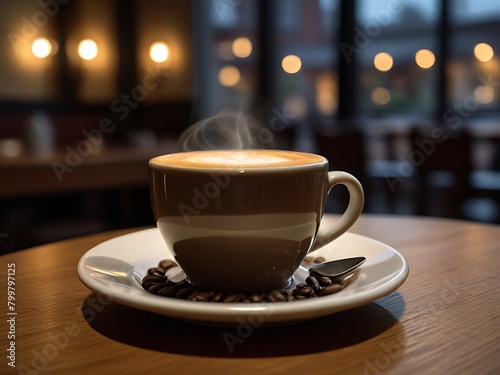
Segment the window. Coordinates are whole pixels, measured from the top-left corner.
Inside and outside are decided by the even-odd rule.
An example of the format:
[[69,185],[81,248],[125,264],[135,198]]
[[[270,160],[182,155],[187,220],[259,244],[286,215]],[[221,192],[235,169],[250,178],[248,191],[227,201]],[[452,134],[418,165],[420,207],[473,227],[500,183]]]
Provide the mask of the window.
[[467,117],[473,117],[492,109],[499,109],[500,61],[498,54],[500,50],[500,42],[498,38],[500,31],[500,3],[486,0],[452,0],[450,4],[450,57],[447,67],[447,72],[449,76],[448,95],[448,103],[450,107],[457,104],[463,104],[469,112]]
[[[345,86],[344,77],[351,79],[355,89],[348,99],[355,111],[347,111],[347,116],[365,119],[395,117],[414,122],[442,117],[442,112],[454,104],[469,100],[474,100],[474,116],[500,110],[500,59],[497,55],[500,47],[500,13],[500,3],[487,0],[449,0],[445,3],[433,0],[355,0],[354,5],[354,19],[342,0],[276,0],[269,3],[262,1],[222,0],[206,1],[196,0],[197,56],[199,81],[198,96],[200,102],[196,103],[200,117],[212,115],[225,108],[245,109],[248,103],[261,93],[258,78],[263,69],[270,69],[267,101],[265,105],[304,123],[311,128],[323,120],[335,119],[338,115],[339,98],[345,100]],[[345,31],[341,29],[341,21],[347,21],[355,35],[352,53],[356,63],[343,65],[346,53],[341,46]],[[258,43],[268,37],[272,48],[266,49],[268,55],[259,58],[260,47]],[[270,22],[273,35],[261,35],[261,22]],[[273,10],[267,14],[262,4],[272,4]],[[234,51],[236,43],[241,52]]]
[[365,115],[384,112],[389,113],[399,112],[416,113],[420,116],[430,115],[437,109],[437,81],[438,71],[436,63],[437,49],[437,24],[439,15],[438,2],[433,0],[413,1],[361,0],[358,2],[356,36],[358,41],[359,57],[359,96],[358,110]]
[[211,1],[197,0],[195,4],[195,25],[197,53],[196,54],[198,92],[200,101],[195,104],[199,117],[210,117],[224,109],[229,108],[244,110],[247,105],[251,101],[255,91],[255,77],[257,73],[256,63],[257,35],[257,2],[237,0],[217,0]]
[[314,2],[303,0],[282,0],[277,2],[278,45],[276,49],[278,64],[274,67],[275,71],[277,89],[278,105],[289,117],[299,119],[306,116],[310,119],[335,116],[338,104],[338,86],[337,77],[338,53],[337,42],[338,36],[336,19],[339,19],[340,5],[338,0],[325,0]]

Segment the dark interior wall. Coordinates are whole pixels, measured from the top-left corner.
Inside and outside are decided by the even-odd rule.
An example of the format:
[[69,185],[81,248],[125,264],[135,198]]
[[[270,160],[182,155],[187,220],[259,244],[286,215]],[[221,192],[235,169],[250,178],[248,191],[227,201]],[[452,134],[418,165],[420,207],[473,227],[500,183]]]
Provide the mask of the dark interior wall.
[[[31,152],[27,127],[34,114],[42,112],[50,122],[54,137],[55,147],[64,153],[65,147],[73,147],[86,139],[83,133],[98,129],[102,119],[111,119],[116,125],[116,130],[103,136],[106,146],[137,147],[137,143],[127,135],[130,130],[154,131],[158,138],[175,137],[194,121],[192,117],[193,86],[192,63],[193,57],[191,1],[183,0],[59,0],[52,2],[42,2],[38,0],[18,0],[0,2],[0,115],[0,143],[10,138],[24,145],[24,152]],[[1,252],[11,251],[47,242],[111,229],[154,224],[150,208],[147,184],[78,191],[54,191],[49,194],[37,192],[37,181],[31,181],[33,192],[30,196],[0,197],[0,233],[8,233],[7,239],[3,239]],[[171,50],[167,63],[154,63],[149,56],[150,44],[156,41],[165,41]],[[97,57],[91,61],[82,60],[77,53],[78,43],[85,38],[94,39],[99,49]],[[43,59],[36,58],[31,51],[32,42],[40,36],[50,40],[54,47],[52,55]],[[122,56],[136,56],[126,61],[120,60]],[[10,183],[1,177],[0,184]],[[56,4],[46,8],[45,3]],[[56,179],[53,173],[48,178]],[[147,170],[147,159],[143,163]]]
[[[126,18],[132,22],[129,27],[136,32],[133,38],[125,35],[125,39],[119,40],[120,32],[127,29],[127,24],[119,26],[119,21],[123,19],[123,1],[76,0],[46,7],[36,0],[21,0],[14,2],[2,2],[0,14],[0,32],[9,38],[0,38],[0,138],[24,138],[24,126],[35,111],[44,111],[53,122],[57,145],[61,146],[79,139],[82,130],[95,128],[102,118],[109,117],[125,128],[149,128],[159,135],[176,135],[192,122],[191,109],[193,91],[191,2],[182,0],[156,1],[127,1],[132,14]],[[43,59],[36,58],[31,51],[32,41],[39,37],[46,37],[53,43],[54,51],[51,56]],[[156,41],[165,41],[170,49],[169,59],[164,63],[154,63],[149,56],[149,46]],[[89,61],[81,59],[77,53],[79,41],[87,38],[95,40],[99,49],[97,57]],[[135,56],[134,61],[119,62],[120,56]],[[125,54],[119,49],[134,50]],[[127,86],[122,85],[123,80],[129,82]],[[120,138],[120,132],[116,132],[115,137]],[[64,46],[57,45],[62,39]]]

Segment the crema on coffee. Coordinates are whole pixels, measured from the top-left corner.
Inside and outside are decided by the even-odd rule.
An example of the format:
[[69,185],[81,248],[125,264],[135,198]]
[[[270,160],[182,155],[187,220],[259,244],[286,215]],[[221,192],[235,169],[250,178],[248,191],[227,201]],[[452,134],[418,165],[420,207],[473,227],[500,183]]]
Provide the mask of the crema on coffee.
[[236,167],[247,168],[272,168],[298,166],[308,165],[327,162],[324,158],[318,155],[304,153],[291,151],[273,150],[220,150],[216,151],[198,151],[178,153],[159,156],[151,160],[152,164],[178,167],[207,168],[232,168]]

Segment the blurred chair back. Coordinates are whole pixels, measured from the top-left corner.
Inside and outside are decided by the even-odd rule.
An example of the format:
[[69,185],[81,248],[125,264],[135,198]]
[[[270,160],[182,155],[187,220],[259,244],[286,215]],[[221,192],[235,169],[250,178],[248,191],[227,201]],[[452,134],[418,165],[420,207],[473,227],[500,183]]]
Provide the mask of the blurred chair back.
[[412,129],[410,136],[414,146],[413,152],[420,151],[420,156],[424,155],[421,162],[416,160],[418,189],[417,198],[417,213],[424,215],[442,216],[458,218],[463,218],[462,207],[465,200],[470,197],[472,189],[470,183],[470,178],[472,171],[472,138],[468,131],[452,132],[445,131],[445,135],[439,138],[437,143],[429,134],[425,134],[417,129]]
[[[347,172],[353,175],[360,181],[362,185],[366,182],[365,168],[366,158],[367,160],[363,133],[357,129],[353,129],[348,131],[331,132],[323,131],[317,131],[315,137],[317,148],[317,153],[328,159],[330,165],[328,170],[338,170]],[[341,212],[347,204],[348,200],[348,195],[346,190],[342,189],[335,194],[334,201],[334,205],[327,205],[328,211]]]
[[341,170],[352,174],[362,182],[365,178],[365,173],[366,153],[364,145],[364,138],[362,132],[354,129],[352,132],[344,133],[327,134],[320,132],[316,133],[316,141],[319,154],[327,158],[330,164],[330,170]]

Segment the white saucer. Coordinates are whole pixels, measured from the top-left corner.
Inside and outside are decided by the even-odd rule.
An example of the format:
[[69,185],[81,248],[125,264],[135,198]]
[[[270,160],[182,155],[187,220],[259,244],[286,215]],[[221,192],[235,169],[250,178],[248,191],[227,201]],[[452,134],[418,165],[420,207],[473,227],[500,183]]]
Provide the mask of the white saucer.
[[[407,278],[409,271],[408,263],[400,253],[391,247],[373,239],[352,233],[346,233],[331,243],[315,252],[314,256],[322,256],[328,260],[362,256],[366,257],[366,261],[358,269],[355,277],[341,292],[329,296],[290,302],[272,303],[211,303],[182,300],[154,295],[145,291],[142,287],[139,280],[146,275],[148,268],[154,267],[162,259],[173,259],[173,256],[167,248],[157,228],[152,228],[117,237],[104,242],[91,249],[80,259],[77,270],[81,281],[92,291],[106,295],[113,301],[124,305],[194,323],[223,326],[236,326],[247,323],[251,326],[292,324],[320,317],[366,304],[376,300],[396,290]],[[126,262],[133,266],[132,272],[121,272],[126,278],[118,278],[97,272],[95,264],[103,260],[107,263],[117,260]],[[301,267],[293,277],[300,283],[309,274],[305,267]]]

